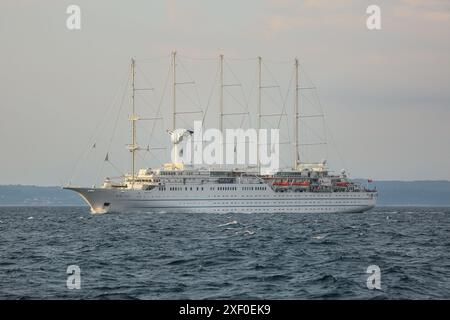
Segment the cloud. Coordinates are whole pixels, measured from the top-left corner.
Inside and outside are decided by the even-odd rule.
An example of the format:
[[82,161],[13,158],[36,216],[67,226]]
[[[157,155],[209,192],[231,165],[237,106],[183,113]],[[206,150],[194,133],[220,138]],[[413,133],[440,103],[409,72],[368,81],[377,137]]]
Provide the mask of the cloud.
[[268,0],[266,3],[266,10],[262,12],[264,22],[265,32],[266,35],[273,36],[280,32],[288,31],[299,28],[321,28],[325,27],[342,28],[352,27],[364,20],[365,14],[365,9],[360,12],[354,10],[354,0],[336,0],[332,1],[326,0],[306,0],[302,1],[284,0]]
[[398,5],[394,6],[394,12],[396,16],[403,17],[407,17],[411,18],[425,21],[438,22],[450,22],[450,2],[447,0],[402,0]]

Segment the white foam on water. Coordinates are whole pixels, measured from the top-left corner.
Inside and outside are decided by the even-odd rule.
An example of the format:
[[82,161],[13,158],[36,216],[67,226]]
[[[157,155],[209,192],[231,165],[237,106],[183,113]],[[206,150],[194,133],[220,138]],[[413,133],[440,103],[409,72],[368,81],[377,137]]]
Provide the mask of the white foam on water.
[[235,220],[232,221],[224,224],[218,225],[218,227],[228,226],[229,225],[233,225],[239,223]]

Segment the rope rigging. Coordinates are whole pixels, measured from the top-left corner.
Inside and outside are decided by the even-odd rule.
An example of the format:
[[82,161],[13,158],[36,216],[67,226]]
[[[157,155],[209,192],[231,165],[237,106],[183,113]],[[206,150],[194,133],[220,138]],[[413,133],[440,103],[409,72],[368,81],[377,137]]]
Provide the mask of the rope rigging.
[[[142,119],[137,118],[136,120],[152,120],[151,127],[143,126],[142,131],[149,138],[145,148],[137,148],[136,151],[144,151],[143,156],[138,153],[139,159],[148,164],[153,159],[163,157],[162,152],[154,152],[154,150],[167,150],[166,143],[159,143],[153,148],[155,129],[160,119],[163,126],[165,121],[162,113],[166,100],[172,66],[169,64],[166,77],[160,94],[158,94],[150,79],[138,63],[136,70],[145,85],[144,87],[137,87],[133,90],[141,92],[135,96],[144,105],[148,107],[154,118]],[[287,141],[280,142],[281,145],[292,144],[292,129],[289,120],[291,116],[288,112],[289,100],[292,95],[295,71],[292,70],[285,92],[267,63],[280,64],[292,63],[292,60],[278,60],[264,59],[262,63],[263,70],[274,85],[259,86],[263,97],[274,106],[281,107],[281,112],[272,114],[260,113],[263,123],[270,126],[271,122],[267,118],[274,116],[278,117],[276,121],[276,128],[287,135]],[[255,58],[227,58],[223,60],[226,70],[231,76],[231,83],[222,83],[222,92],[231,99],[232,105],[238,107],[239,112],[224,112],[222,116],[240,116],[238,128],[243,128],[247,119],[249,128],[254,120],[250,108],[253,96],[257,88],[258,68],[251,79],[250,86],[246,88],[232,65],[231,61],[256,61]],[[81,161],[86,159],[92,151],[98,147],[97,135],[105,126],[113,115],[112,110],[120,99],[119,107],[113,122],[112,134],[106,144],[106,153],[100,165],[95,181],[99,181],[107,162],[121,177],[126,176],[119,167],[111,161],[112,157],[111,146],[116,137],[119,120],[122,113],[126,95],[129,91],[131,76],[128,71],[128,75],[125,80],[125,87],[120,98],[119,90],[114,96],[113,103],[106,109],[100,123],[95,129],[89,139],[89,148],[77,159],[69,180],[70,184]],[[307,130],[315,139],[322,139],[326,141],[312,142],[308,141],[308,135],[306,131],[301,133],[302,141],[297,144],[302,146],[327,145],[326,152],[328,157],[327,133],[331,131],[326,124],[322,105],[318,96],[316,86],[303,86],[296,87],[300,92],[301,106],[306,104],[319,109],[318,113],[311,113],[301,112],[297,121],[301,123],[301,130]],[[202,128],[205,127],[206,117],[211,112],[210,107],[217,89],[220,70],[216,68],[206,104],[202,105],[199,87],[186,66],[184,59],[196,61],[217,61],[217,58],[196,58],[180,55],[177,60],[177,64],[189,81],[183,82],[173,82],[177,85],[176,90],[193,106],[196,111],[190,112],[178,110],[177,115],[192,113],[201,113]],[[323,137],[308,123],[308,119],[322,118],[324,135]],[[140,58],[138,62],[146,62],[170,58],[170,55],[156,58]],[[188,128],[192,127],[185,115],[177,119]],[[180,85],[192,86],[194,91],[192,95]],[[145,95],[146,91],[151,91],[154,102]],[[306,78],[311,82],[302,68],[302,79]],[[301,148],[302,158],[306,159],[304,148]],[[339,158],[343,163],[343,159],[337,150]],[[234,87],[239,87],[239,91],[235,91]],[[286,127],[281,123],[286,120]],[[228,117],[228,121],[232,123],[232,119]],[[279,160],[284,161],[285,157]]]

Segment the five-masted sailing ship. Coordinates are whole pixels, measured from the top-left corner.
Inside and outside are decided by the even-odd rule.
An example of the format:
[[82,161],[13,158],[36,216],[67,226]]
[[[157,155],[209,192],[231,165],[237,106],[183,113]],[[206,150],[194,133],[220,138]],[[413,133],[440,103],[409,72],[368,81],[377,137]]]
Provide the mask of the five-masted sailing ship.
[[[171,161],[156,168],[147,168],[136,170],[136,154],[139,150],[136,140],[136,123],[139,119],[135,110],[135,61],[133,58],[131,63],[132,83],[132,96],[131,117],[132,141],[128,147],[131,154],[131,172],[124,175],[121,181],[115,183],[107,177],[101,187],[80,187],[68,186],[64,188],[77,192],[90,207],[92,213],[123,212],[134,212],[213,213],[238,212],[251,213],[301,213],[324,212],[335,213],[364,212],[376,206],[377,192],[350,180],[344,170],[339,174],[333,174],[329,171],[325,162],[309,164],[301,162],[299,158],[299,62],[295,58],[295,82],[293,115],[294,125],[293,159],[291,168],[262,173],[259,164],[259,149],[256,168],[227,169],[214,166],[195,166],[178,161],[175,154]],[[168,131],[171,135],[171,140],[175,148],[180,142],[180,137],[192,135],[192,131],[177,127],[177,122],[176,87],[176,52],[172,52],[173,81],[172,128]],[[223,54],[219,58],[221,76],[219,112],[219,130],[223,131],[223,116],[225,115],[223,101]],[[259,81],[259,92],[257,106],[257,129],[261,129],[261,57],[258,57]]]

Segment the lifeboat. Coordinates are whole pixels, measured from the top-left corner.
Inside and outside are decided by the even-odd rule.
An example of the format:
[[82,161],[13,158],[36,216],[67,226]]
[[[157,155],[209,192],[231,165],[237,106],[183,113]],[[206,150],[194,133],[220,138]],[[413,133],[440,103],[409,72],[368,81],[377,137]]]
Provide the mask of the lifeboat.
[[277,186],[289,186],[289,184],[287,180],[286,181],[280,180],[277,181],[277,180],[273,182],[272,185]]
[[342,182],[338,182],[337,181],[336,186],[342,187],[344,187],[348,186],[349,183],[345,181],[340,181]]
[[310,182],[308,181],[293,181],[292,185],[295,186],[309,187],[310,186]]

